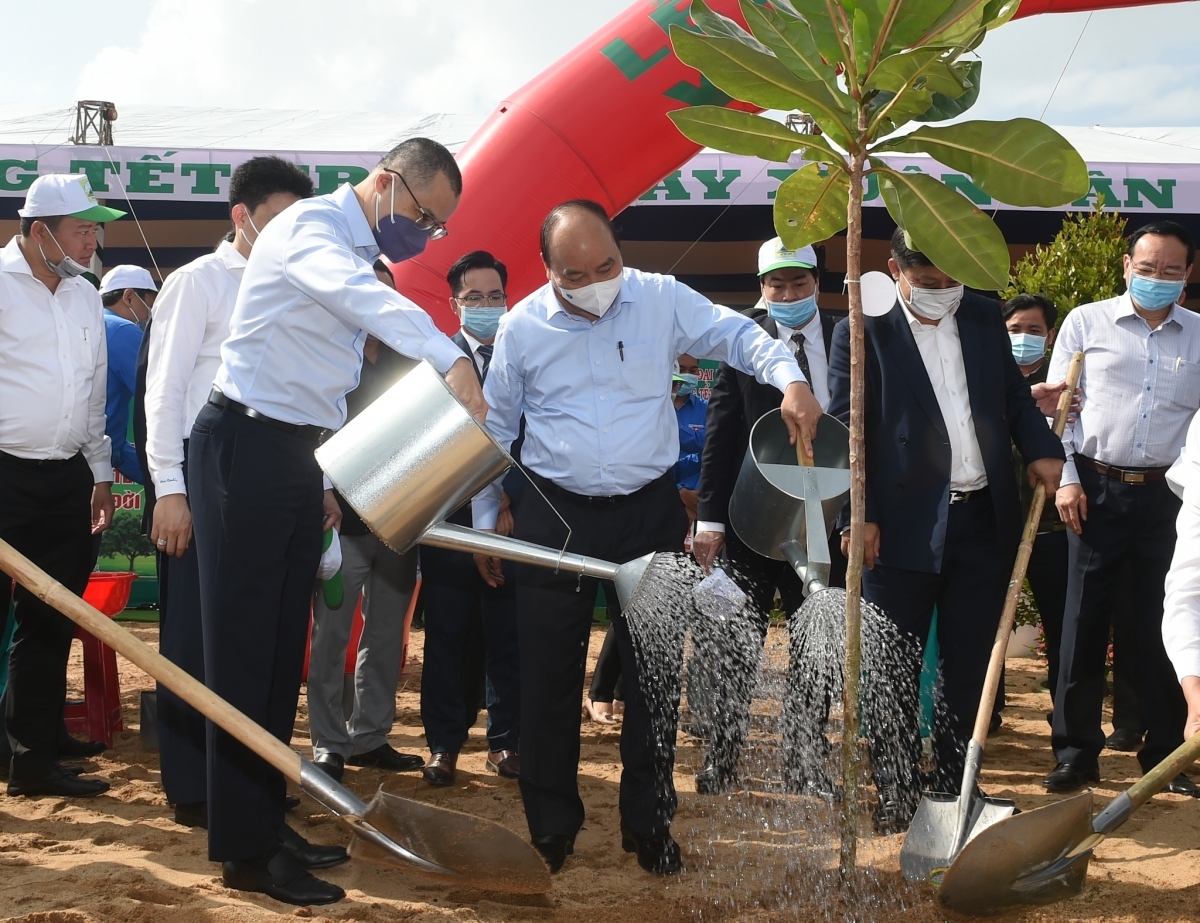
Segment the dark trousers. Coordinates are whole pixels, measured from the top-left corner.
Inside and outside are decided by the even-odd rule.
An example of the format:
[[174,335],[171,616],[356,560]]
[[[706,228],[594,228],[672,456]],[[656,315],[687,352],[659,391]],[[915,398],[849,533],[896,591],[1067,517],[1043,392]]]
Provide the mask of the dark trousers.
[[424,546],[420,550],[425,618],[425,641],[421,691],[421,716],[431,753],[458,753],[467,739],[468,730],[475,722],[478,710],[472,624],[481,623],[486,678],[487,736],[490,751],[517,750],[520,730],[520,687],[515,568],[505,563],[505,583],[496,589],[488,586],[480,576],[471,554]]
[[[0,536],[75,594],[82,594],[88,581],[92,547],[90,502],[94,479],[82,453],[68,460],[39,462],[0,453]],[[13,594],[13,583],[6,575],[0,579],[0,620],[6,625],[11,601],[15,598],[15,629],[10,653],[5,715],[8,740],[15,754],[11,765],[12,779],[39,776],[56,760],[66,698],[66,671],[75,624],[19,586]]]
[[[575,835],[584,823],[584,809],[577,783],[580,743],[581,703],[597,580],[528,566],[517,567],[517,596],[521,678],[521,788],[530,835]],[[671,689],[644,690],[630,632],[613,585],[604,586],[615,628],[626,697],[620,744],[623,770],[620,785],[620,814],[633,832],[645,836],[667,832],[677,804],[672,778],[678,702],[678,676],[658,679]],[[687,514],[670,477],[661,478],[634,494],[606,505],[570,495],[535,477],[573,530],[567,550],[623,563],[654,551],[679,551],[687,528]],[[527,490],[516,519],[516,538],[561,549],[567,535],[562,523],[540,495]],[[648,693],[656,704],[652,716]]]
[[1078,474],[1087,499],[1087,516],[1081,536],[1069,535],[1070,566],[1058,689],[1055,702],[1052,742],[1057,760],[1094,769],[1106,739],[1101,725],[1105,683],[1105,664],[1115,603],[1121,598],[1116,586],[1125,560],[1131,562],[1131,596],[1137,623],[1137,672],[1147,736],[1138,757],[1143,770],[1148,770],[1182,743],[1182,731],[1188,710],[1163,644],[1161,633],[1165,579],[1176,541],[1175,521],[1181,504],[1164,482],[1137,485],[1123,484],[1081,467]]
[[1027,578],[1040,615],[1045,638],[1047,661],[1047,686],[1053,702],[1057,689],[1068,571],[1068,544],[1066,531],[1051,531],[1037,534],[1027,568]]
[[[198,561],[206,686],[290,746],[299,693],[312,595],[322,544],[322,481],[312,442],[210,404],[202,408],[192,432],[189,448],[189,486]],[[279,772],[210,721],[207,735],[209,856],[214,862],[259,857],[276,850],[284,817],[285,779]]]
[[[204,653],[197,543],[194,538],[181,558],[159,555],[160,621],[160,653],[199,681],[204,682]],[[161,683],[156,686],[158,733],[162,782],[169,804],[183,804],[201,802],[207,800],[206,720],[196,711]]]
[[[961,784],[966,744],[971,737],[987,667],[997,629],[1016,548],[998,548],[994,508],[987,488],[973,494],[967,501],[950,505],[941,573],[933,574],[876,564],[873,570],[863,570],[863,596],[908,636],[919,652],[911,666],[911,675],[898,680],[905,707],[915,705],[923,654],[935,605],[938,613],[937,635],[942,666],[946,727],[938,727],[934,742],[937,773],[932,785],[938,790],[958,793]],[[918,787],[917,766],[920,745],[918,723],[914,720],[899,722],[904,728],[903,754],[896,768],[896,783],[911,796]],[[872,740],[873,762],[878,767],[896,763],[877,750],[884,741]]]
[[589,691],[589,696],[593,702],[611,703],[615,701],[623,701],[624,695],[619,652],[615,627],[610,621],[594,670],[593,678]]

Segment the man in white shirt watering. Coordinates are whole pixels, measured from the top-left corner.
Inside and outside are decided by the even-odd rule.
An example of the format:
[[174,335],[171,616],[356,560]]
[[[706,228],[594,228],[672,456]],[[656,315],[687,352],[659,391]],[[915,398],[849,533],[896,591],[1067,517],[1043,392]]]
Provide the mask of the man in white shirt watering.
[[[207,402],[246,263],[260,231],[288,206],[313,194],[312,181],[297,165],[274,156],[260,156],[241,164],[231,175],[229,191],[230,215],[234,227],[233,238],[169,275],[154,309],[146,361],[146,451],[150,487],[155,497],[151,537],[160,553],[160,652],[199,680],[205,679],[198,568],[186,484],[188,438],[196,417]],[[207,828],[206,726],[204,717],[160,683],[157,688],[157,712],[162,784],[177,823]]]
[[[1063,321],[1051,361],[1050,379],[1061,376],[1075,351],[1085,352],[1081,386],[1084,398],[1079,416],[1067,425],[1062,441],[1069,457],[1055,504],[1068,529],[1069,568],[1058,687],[1055,699],[1052,740],[1057,764],[1042,784],[1053,793],[1068,792],[1100,780],[1098,757],[1106,742],[1101,723],[1105,683],[1105,663],[1117,581],[1129,563],[1138,625],[1138,686],[1148,735],[1137,757],[1145,772],[1179,745],[1186,707],[1160,642],[1165,577],[1175,546],[1179,501],[1166,484],[1166,472],[1179,455],[1200,399],[1200,317],[1178,306],[1194,263],[1195,246],[1186,227],[1160,220],[1134,231],[1125,260],[1126,295],[1075,308]],[[1200,798],[1200,787],[1182,773],[1165,790]]]
[[[345,395],[356,384],[368,333],[405,356],[429,360],[471,412],[482,418],[487,411],[473,366],[419,307],[378,280],[371,264],[381,253],[393,263],[418,255],[429,240],[442,237],[461,193],[461,173],[447,149],[427,139],[411,139],[394,148],[363,181],[328,195],[305,200],[282,212],[258,237],[244,273],[210,399],[197,416],[188,450],[188,487],[197,546],[207,686],[284,741],[290,741],[298,699],[311,597],[325,528],[335,527],[342,517],[332,489],[326,489],[313,453],[324,430],[340,428],[346,417]],[[286,788],[283,776],[215,726],[209,732],[209,857],[223,863],[224,882],[234,888],[263,892],[289,903],[316,904],[340,900],[345,892],[307,872],[346,860],[345,850],[289,841],[283,819]]]
[[[20,234],[0,251],[0,473],[0,536],[77,595],[86,587],[92,559],[92,536],[110,527],[113,514],[111,447],[105,432],[107,353],[100,295],[82,275],[97,247],[97,227],[126,213],[98,205],[85,176],[50,173],[34,181],[20,210]],[[12,750],[8,795],[79,797],[93,796],[108,789],[108,782],[83,778],[57,761],[75,741],[59,741],[66,696],[66,669],[75,624],[21,587],[16,593],[16,620],[5,699],[8,740]],[[6,623],[12,592],[9,577],[0,576],[0,627]]]
[[[621,563],[657,551],[681,550],[689,521],[671,472],[679,454],[677,421],[670,397],[673,363],[680,354],[717,358],[780,389],[786,425],[808,453],[821,410],[791,353],[747,318],[715,305],[674,278],[624,268],[616,235],[602,205],[580,199],[553,208],[542,227],[541,250],[549,282],[502,318],[484,394],[491,406],[487,428],[506,449],[517,437],[522,416],[526,419],[521,461],[539,490],[526,492],[515,514],[515,538],[561,549],[571,529],[567,550]],[[580,722],[587,643],[597,580],[520,566],[516,570],[522,725],[520,784],[532,841],[555,873],[571,853],[585,814],[577,783]],[[666,875],[681,871],[680,851],[669,830],[676,805],[672,774],[678,689],[643,690],[630,632],[610,585],[605,592],[613,614],[625,690],[620,803],[623,845],[647,871]],[[500,503],[500,484],[493,484],[472,502],[475,527],[495,529]],[[486,580],[498,585],[500,561],[479,559]],[[673,696],[675,705],[650,706],[648,696],[660,703]]]

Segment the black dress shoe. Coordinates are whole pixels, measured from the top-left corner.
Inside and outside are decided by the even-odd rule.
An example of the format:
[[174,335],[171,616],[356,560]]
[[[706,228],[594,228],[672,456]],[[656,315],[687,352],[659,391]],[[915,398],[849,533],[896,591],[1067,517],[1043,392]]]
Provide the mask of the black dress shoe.
[[1001,712],[994,712],[989,722],[988,737],[993,735],[1001,729],[1003,722],[1003,718]]
[[1135,752],[1142,746],[1144,734],[1130,729],[1118,729],[1106,738],[1105,749],[1122,752]]
[[309,870],[331,868],[349,861],[349,854],[343,846],[324,846],[311,843],[286,824],[280,826],[279,836],[282,846],[302,867]]
[[509,749],[497,751],[489,751],[486,762],[488,769],[503,778],[514,780],[519,779],[520,773],[520,756],[518,751]]
[[430,760],[424,767],[422,771],[422,777],[429,784],[436,787],[445,787],[451,785],[455,782],[457,754],[440,752],[431,754]]
[[208,830],[207,801],[200,802],[180,803],[174,805],[174,817],[176,824]]
[[344,774],[345,761],[343,757],[336,753],[324,753],[313,760],[313,764],[328,776],[334,780],[340,782]]
[[394,771],[404,772],[421,770],[424,766],[424,760],[418,755],[399,753],[386,742],[373,750],[364,753],[351,756],[348,762],[354,766],[379,768]]
[[1042,784],[1049,792],[1058,794],[1069,793],[1083,788],[1089,784],[1098,784],[1100,780],[1098,768],[1085,768],[1066,762],[1059,762],[1051,773],[1044,779]]
[[679,873],[683,869],[679,847],[669,833],[653,836],[644,836],[634,833],[622,820],[620,830],[623,851],[636,854],[638,863],[646,871],[661,875],[670,875]]
[[284,803],[285,812],[289,812],[300,806],[301,800],[299,796],[290,794],[285,796]]
[[574,838],[559,834],[531,837],[532,846],[542,855],[552,873],[558,873],[564,865],[566,857],[573,854]]
[[107,745],[101,741],[81,741],[69,735],[60,739],[58,745],[58,755],[60,759],[83,759],[93,757],[107,750]]
[[10,778],[7,789],[8,796],[34,796],[51,795],[63,797],[93,797],[110,789],[109,782],[98,779],[88,779],[67,771],[57,764],[53,764],[40,774],[26,776],[15,772]]
[[1200,786],[1189,778],[1186,774],[1180,772],[1163,790],[1170,793],[1188,796],[1194,798],[1200,798]]
[[223,880],[228,887],[239,890],[262,893],[282,902],[303,906],[335,903],[345,897],[345,891],[336,885],[318,879],[305,870],[282,845],[272,856],[261,859],[227,861],[223,863]]
[[708,795],[718,795],[728,792],[734,785],[733,774],[721,769],[710,759],[706,757],[705,761],[701,769],[696,773],[695,780],[697,793]]

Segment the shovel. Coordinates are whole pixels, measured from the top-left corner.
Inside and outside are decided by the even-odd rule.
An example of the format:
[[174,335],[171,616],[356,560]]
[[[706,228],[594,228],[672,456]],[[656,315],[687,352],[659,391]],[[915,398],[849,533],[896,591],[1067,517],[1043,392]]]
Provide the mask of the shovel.
[[1132,813],[1200,757],[1200,733],[1195,734],[1091,819],[1092,793],[1088,792],[1012,817],[992,827],[968,844],[945,872],[937,898],[947,908],[966,915],[991,916],[1026,907],[1047,905],[1080,894],[1084,888],[1089,861],[1096,846],[1127,820]]
[[156,679],[267,762],[338,816],[356,834],[350,850],[354,856],[416,872],[443,882],[485,890],[526,894],[545,893],[552,881],[544,861],[528,842],[503,826],[465,814],[378,791],[369,805],[171,662],[72,593],[4,541],[0,539],[0,567],[35,595]]
[[[1018,602],[1045,501],[1045,486],[1039,482],[1036,488],[1016,558],[988,667],[971,740],[968,746],[959,796],[930,792],[924,794],[911,823],[900,854],[901,871],[908,880],[931,880],[949,866],[967,843],[991,826],[1014,815],[1016,807],[1011,800],[976,795],[977,785],[987,734]],[[1083,363],[1082,351],[1072,357],[1054,420],[1053,431],[1060,438],[1065,427]]]

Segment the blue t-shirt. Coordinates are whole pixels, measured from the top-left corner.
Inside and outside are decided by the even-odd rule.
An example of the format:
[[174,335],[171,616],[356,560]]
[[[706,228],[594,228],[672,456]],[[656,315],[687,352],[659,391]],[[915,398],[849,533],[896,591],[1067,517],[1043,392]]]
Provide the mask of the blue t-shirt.
[[705,436],[705,424],[708,402],[693,394],[689,395],[685,403],[676,409],[679,433],[680,455],[673,471],[677,489],[698,489],[701,466],[701,458]]
[[106,309],[104,313],[108,355],[108,366],[106,408],[106,432],[111,442],[113,467],[129,480],[140,484],[145,481],[134,447],[128,440],[129,416],[135,385],[137,359],[143,335],[142,328]]

